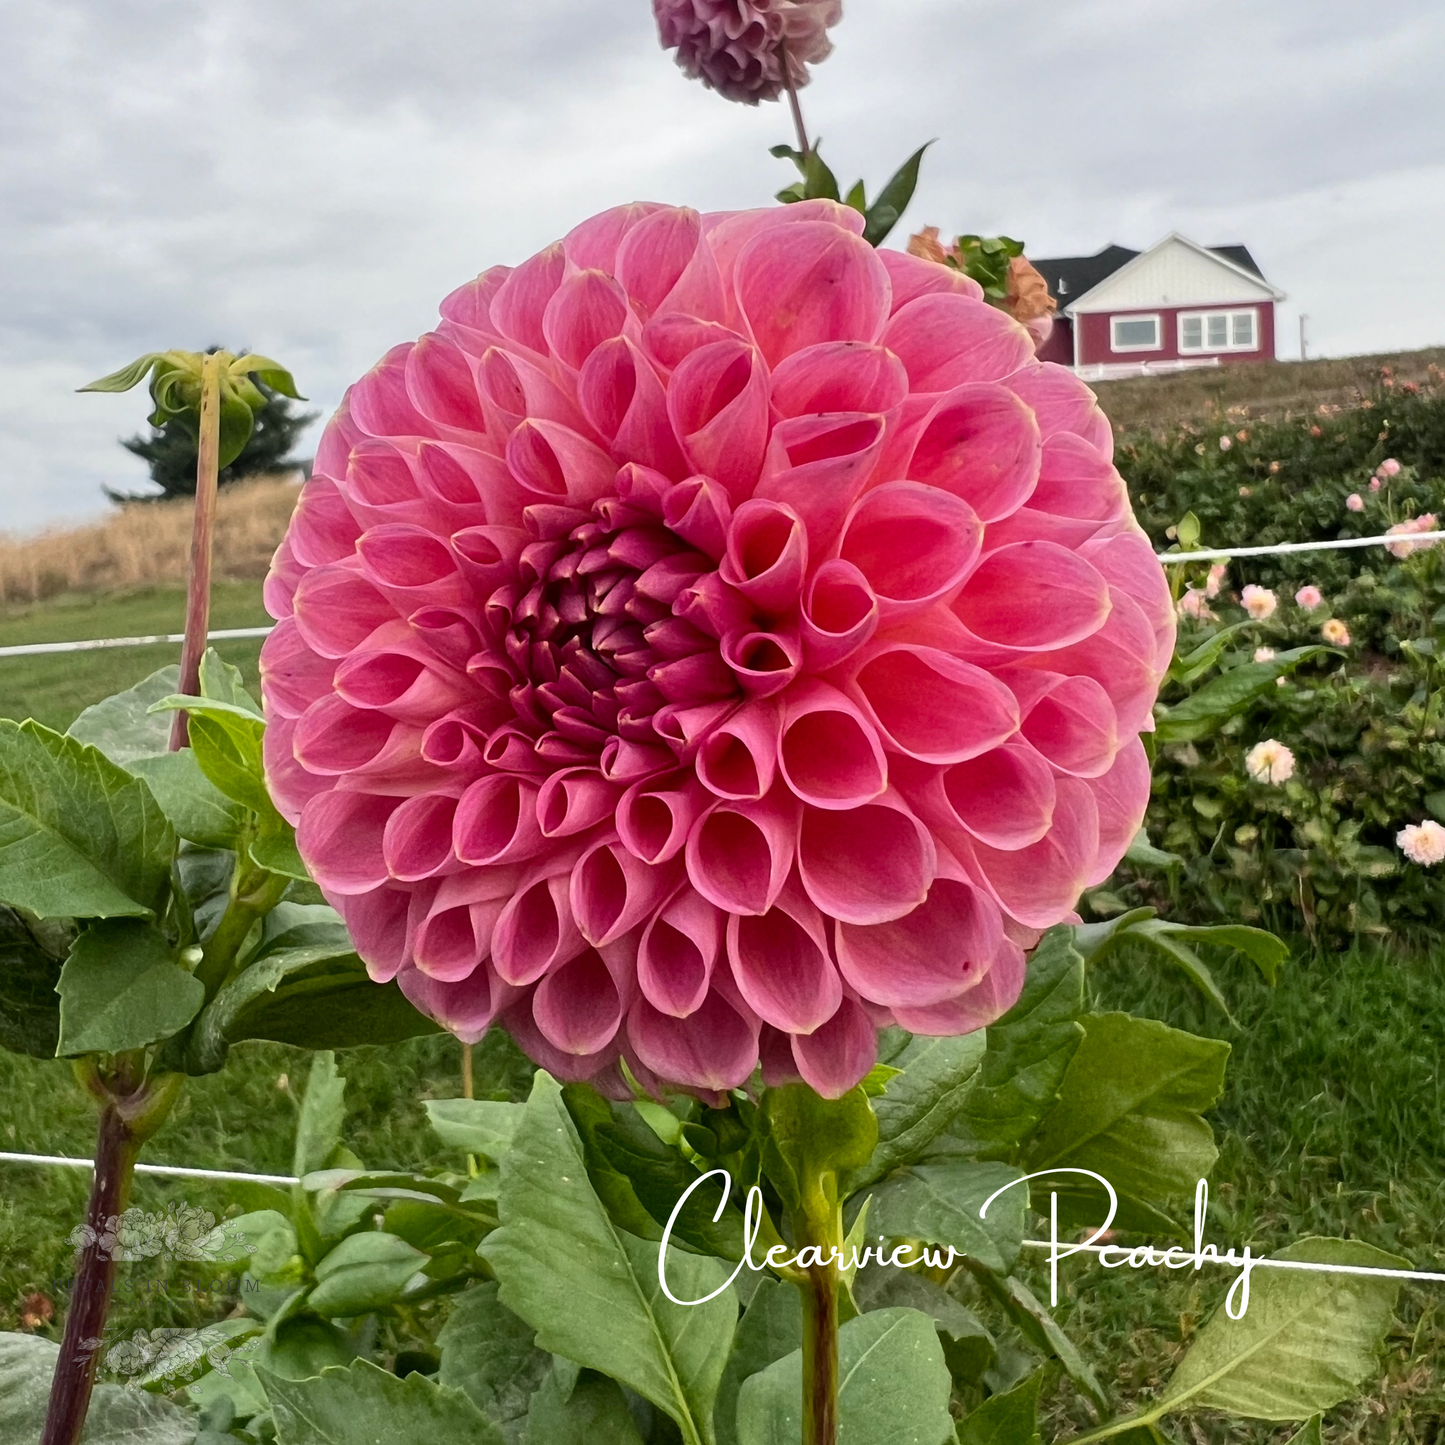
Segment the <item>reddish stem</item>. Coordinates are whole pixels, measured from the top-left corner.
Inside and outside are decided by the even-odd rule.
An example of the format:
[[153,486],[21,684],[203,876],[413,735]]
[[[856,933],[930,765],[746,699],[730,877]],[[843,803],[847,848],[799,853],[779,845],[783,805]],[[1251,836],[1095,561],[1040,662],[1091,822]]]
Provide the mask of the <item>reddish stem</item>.
[[[218,485],[219,433],[219,357],[212,352],[203,362],[197,471],[185,633],[181,663],[179,691],[186,696],[199,693],[199,669],[208,637],[212,553]],[[172,752],[188,745],[188,720],[185,711],[175,712],[169,745]]]
[[791,75],[785,38],[779,42],[778,51],[784,84],[789,100],[800,152],[805,162],[811,155],[811,148],[801,109],[799,98]]
[[839,1370],[838,1345],[839,1317],[836,1274],[831,1266],[810,1268],[808,1282],[803,1288],[803,1445],[837,1445]]

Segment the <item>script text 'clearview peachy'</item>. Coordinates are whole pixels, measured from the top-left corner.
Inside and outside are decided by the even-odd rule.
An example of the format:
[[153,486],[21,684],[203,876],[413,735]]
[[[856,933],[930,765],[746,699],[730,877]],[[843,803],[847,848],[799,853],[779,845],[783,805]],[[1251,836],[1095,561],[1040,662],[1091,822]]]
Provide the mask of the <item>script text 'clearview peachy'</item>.
[[[1251,1271],[1259,1261],[1246,1245],[1239,1256],[1232,1245],[1222,1256],[1214,1244],[1202,1241],[1209,1189],[1206,1180],[1198,1180],[1195,1198],[1193,1251],[1175,1245],[1161,1251],[1152,1245],[1096,1248],[1099,1240],[1107,1234],[1117,1212],[1118,1196],[1108,1180],[1095,1172],[1080,1168],[1058,1168],[1022,1176],[994,1192],[978,1207],[979,1218],[986,1219],[989,1206],[1008,1190],[1037,1178],[1056,1178],[1062,1174],[1081,1174],[1101,1185],[1110,1199],[1106,1218],[1085,1241],[1061,1242],[1058,1232],[1057,1193],[1051,1192],[1049,1252],[1051,1306],[1058,1306],[1058,1262],[1080,1252],[1096,1252],[1104,1268],[1132,1267],[1202,1268],[1208,1262],[1240,1270],[1225,1299],[1229,1319],[1242,1319],[1248,1307]],[[747,1195],[744,1216],[745,1254],[730,1276],[713,1292],[696,1300],[682,1300],[672,1293],[666,1275],[667,1248],[676,1219],[693,1192],[710,1180],[720,1178],[725,1182],[713,1222],[720,1222],[734,1183],[728,1170],[719,1168],[700,1175],[675,1204],[663,1234],[658,1261],[659,1283],[666,1298],[679,1305],[698,1305],[713,1299],[734,1281],[745,1265],[753,1271],[818,1268],[830,1263],[847,1273],[872,1263],[900,1268],[947,1268],[964,1253],[950,1246],[940,1250],[904,1242],[889,1250],[881,1237],[879,1246],[848,1245],[847,1254],[830,1245],[826,1257],[821,1247],[809,1244],[794,1254],[782,1243],[769,1248],[760,1262],[753,1256],[764,1209],[761,1187],[753,1184]]]

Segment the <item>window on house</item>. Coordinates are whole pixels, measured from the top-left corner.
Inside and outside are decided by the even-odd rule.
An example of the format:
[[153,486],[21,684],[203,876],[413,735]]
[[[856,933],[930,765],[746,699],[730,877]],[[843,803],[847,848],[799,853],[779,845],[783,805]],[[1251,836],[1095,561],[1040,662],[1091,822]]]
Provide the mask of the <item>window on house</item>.
[[1111,318],[1111,348],[1114,352],[1129,351],[1156,350],[1160,348],[1160,319],[1158,315],[1116,317]]
[[1258,350],[1257,309],[1250,308],[1246,310],[1181,313],[1179,319],[1179,348],[1182,353],[1245,351]]

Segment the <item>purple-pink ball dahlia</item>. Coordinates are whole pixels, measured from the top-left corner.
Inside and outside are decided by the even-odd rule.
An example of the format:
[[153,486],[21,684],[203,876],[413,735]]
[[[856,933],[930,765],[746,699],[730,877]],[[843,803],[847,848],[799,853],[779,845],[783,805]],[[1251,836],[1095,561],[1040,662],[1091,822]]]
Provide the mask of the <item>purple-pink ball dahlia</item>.
[[677,62],[684,72],[729,99],[749,104],[778,99],[789,78],[796,89],[809,83],[808,65],[823,61],[833,50],[827,31],[842,19],[842,0],[652,0],[662,48],[675,49]]
[[712,215],[652,204],[609,210],[516,268],[495,267],[446,298],[437,330],[392,350],[342,400],[266,585],[277,627],[262,651],[268,778],[318,884],[344,916],[369,968],[466,1041],[500,1020],[533,1058],[560,1076],[620,1089],[622,1058],[640,1080],[718,1092],[763,1069],[836,1096],[870,1069],[880,1026],[955,1035],[990,1023],[1018,997],[1027,947],[1113,869],[1142,821],[1150,776],[1140,739],[1174,640],[1171,598],[1111,461],[1111,430],[1089,390],[1065,369],[1035,361],[1030,336],[962,274],[861,240],[862,216],[835,202]]

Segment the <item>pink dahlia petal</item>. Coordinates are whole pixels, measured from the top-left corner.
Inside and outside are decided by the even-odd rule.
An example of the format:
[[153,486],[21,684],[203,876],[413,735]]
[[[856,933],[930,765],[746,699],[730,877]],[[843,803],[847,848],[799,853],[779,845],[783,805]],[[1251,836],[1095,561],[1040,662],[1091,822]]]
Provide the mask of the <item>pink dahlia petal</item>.
[[825,918],[794,883],[783,889],[775,905],[762,915],[732,915],[727,926],[727,951],[733,978],[743,998],[761,1020],[789,1033],[809,1033],[832,1017],[842,999],[842,984],[829,952]]
[[1022,948],[1005,938],[990,966],[975,987],[953,999],[941,1003],[914,1008],[906,1007],[894,1009],[894,1016],[901,1027],[918,1034],[949,1036],[971,1032],[990,1025],[1014,1006],[1021,992],[1025,976],[1025,958]]
[[839,924],[837,932],[838,963],[846,982],[861,995],[891,1008],[927,1006],[955,998],[978,983],[1004,941],[1000,911],[992,899],[961,876],[935,879],[924,902],[900,919],[870,926]]
[[[447,298],[437,331],[393,350],[351,389],[318,446],[316,468],[266,582],[267,604],[283,619],[262,651],[267,781],[324,893],[341,911],[369,968],[462,1038],[475,1040],[498,1018],[540,1066],[628,1098],[624,1062],[647,1090],[681,1085],[716,1103],[756,1069],[838,1095],[872,1066],[880,1027],[955,1032],[986,1026],[1018,996],[1024,955],[1123,854],[1148,802],[1148,771],[1140,742],[1174,638],[1169,591],[1110,461],[1112,436],[1089,391],[1065,370],[1032,361],[1031,339],[956,271],[867,247],[859,213],[822,200],[719,216],[650,205],[615,207],[515,269],[493,268]],[[686,0],[725,82],[776,83],[779,42],[816,55],[803,19],[835,10],[832,0]]]
[[841,340],[876,341],[888,317],[891,287],[886,270],[871,245],[827,222],[818,221],[767,230],[755,237],[739,254],[733,280],[739,305],[755,340],[771,367],[804,347]]
[[838,1098],[856,1085],[872,1068],[877,1058],[877,1029],[864,1008],[853,999],[844,998],[832,1017],[809,1034],[795,1034],[792,1038],[792,1053],[800,1076],[824,1098]]
[[844,922],[874,924],[901,917],[923,903],[936,869],[936,850],[931,832],[896,795],[889,794],[846,813],[804,807],[798,838],[798,869],[809,898],[829,916]]

